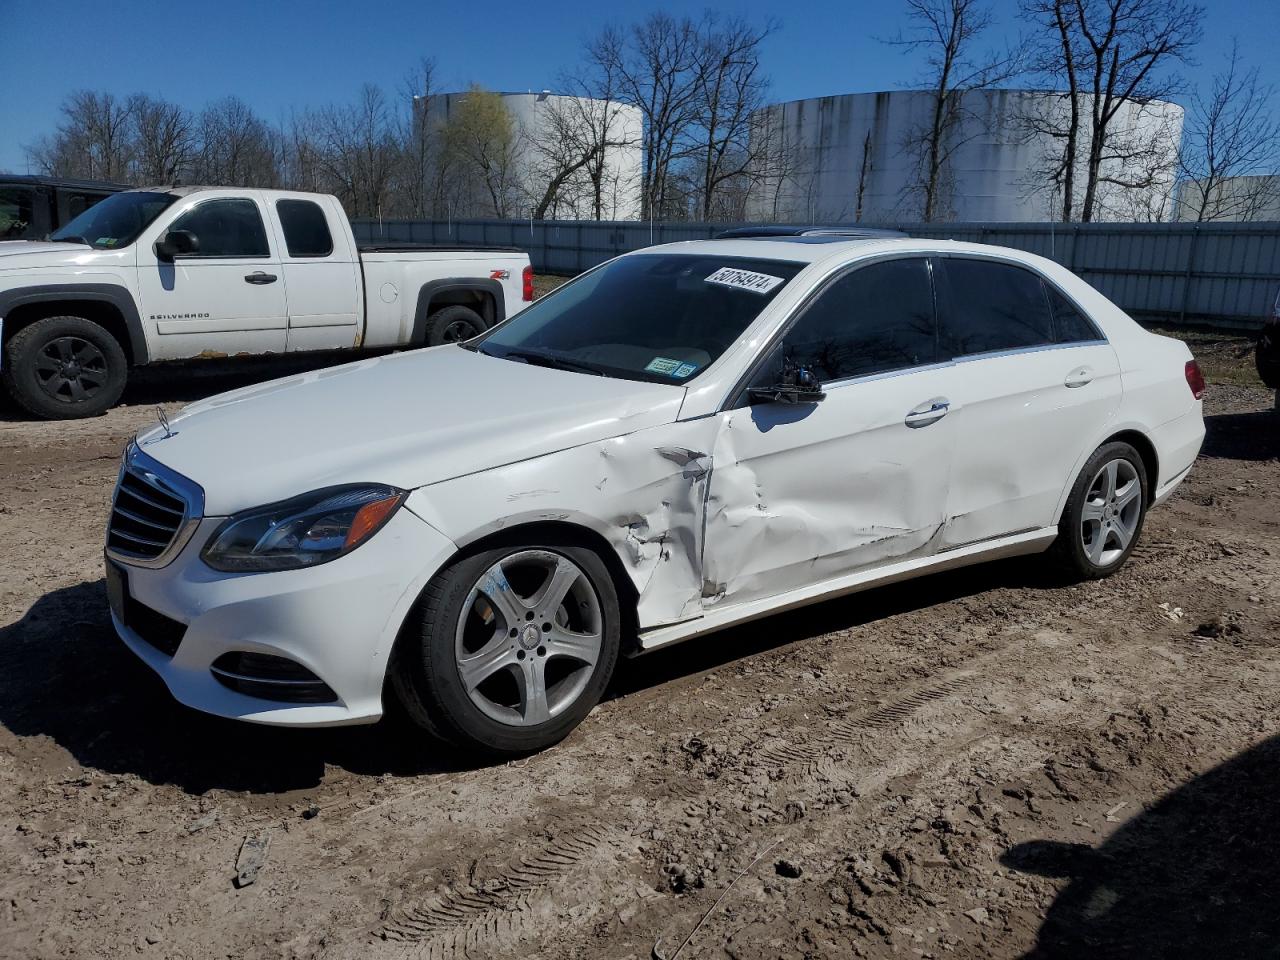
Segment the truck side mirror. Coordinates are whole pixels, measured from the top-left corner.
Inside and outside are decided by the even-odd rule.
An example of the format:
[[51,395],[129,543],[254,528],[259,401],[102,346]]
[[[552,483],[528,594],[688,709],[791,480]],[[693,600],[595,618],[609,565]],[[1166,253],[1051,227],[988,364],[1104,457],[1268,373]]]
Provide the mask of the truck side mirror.
[[826,398],[826,395],[816,374],[807,367],[786,360],[777,382],[767,386],[750,388],[748,394],[752,403],[814,403]]
[[199,252],[199,240],[195,234],[187,230],[170,230],[156,242],[154,248],[157,258],[166,262],[171,262],[178,256],[191,254]]

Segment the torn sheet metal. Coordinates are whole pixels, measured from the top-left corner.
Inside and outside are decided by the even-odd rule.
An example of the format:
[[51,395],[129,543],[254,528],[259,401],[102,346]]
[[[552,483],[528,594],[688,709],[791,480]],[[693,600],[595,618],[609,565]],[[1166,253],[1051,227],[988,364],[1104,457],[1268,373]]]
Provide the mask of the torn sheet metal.
[[707,418],[692,422],[663,425],[436,484],[415,491],[407,505],[461,547],[501,529],[532,522],[556,520],[587,526],[608,540],[630,576],[639,597],[638,612],[641,629],[696,618],[701,612],[704,511],[712,462],[710,453],[719,418]]

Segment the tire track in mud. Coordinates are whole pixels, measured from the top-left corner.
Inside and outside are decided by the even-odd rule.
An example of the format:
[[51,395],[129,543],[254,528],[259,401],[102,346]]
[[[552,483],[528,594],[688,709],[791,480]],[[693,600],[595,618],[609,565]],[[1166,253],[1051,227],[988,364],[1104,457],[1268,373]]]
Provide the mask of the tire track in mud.
[[589,824],[577,827],[572,834],[553,838],[539,852],[525,857],[482,884],[452,890],[394,912],[373,935],[373,946],[384,944],[389,948],[378,955],[444,960],[459,957],[500,955],[495,951],[531,935],[530,922],[558,888],[579,868],[584,868],[593,857],[611,852],[615,839],[610,830],[599,824]]

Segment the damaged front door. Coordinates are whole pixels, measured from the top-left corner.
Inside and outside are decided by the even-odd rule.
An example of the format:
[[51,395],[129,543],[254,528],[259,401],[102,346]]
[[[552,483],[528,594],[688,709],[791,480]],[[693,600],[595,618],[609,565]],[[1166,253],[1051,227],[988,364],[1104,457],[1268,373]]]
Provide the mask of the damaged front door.
[[784,365],[807,369],[823,382],[825,398],[808,402],[750,401],[745,390],[721,415],[708,500],[704,555],[704,606],[725,605],[765,597],[914,554],[930,554],[945,518],[948,476],[954,441],[951,400],[954,366],[936,363],[936,326],[929,266],[924,258],[900,258],[858,267],[832,280],[807,307],[753,375],[750,386],[767,387]]

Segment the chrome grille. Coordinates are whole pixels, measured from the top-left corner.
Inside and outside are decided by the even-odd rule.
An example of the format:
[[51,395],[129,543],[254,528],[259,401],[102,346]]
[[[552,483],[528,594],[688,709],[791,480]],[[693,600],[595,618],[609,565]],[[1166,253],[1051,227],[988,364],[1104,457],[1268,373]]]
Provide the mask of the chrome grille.
[[131,444],[126,451],[113,499],[112,510],[107,530],[106,547],[108,555],[125,563],[144,566],[162,566],[185,544],[199,520],[203,507],[203,491],[189,480],[174,473]]

